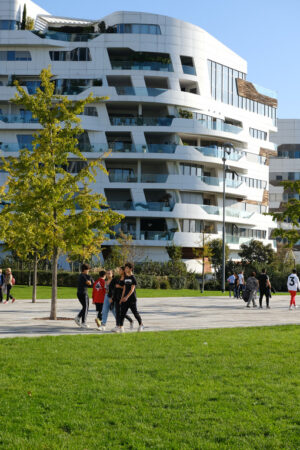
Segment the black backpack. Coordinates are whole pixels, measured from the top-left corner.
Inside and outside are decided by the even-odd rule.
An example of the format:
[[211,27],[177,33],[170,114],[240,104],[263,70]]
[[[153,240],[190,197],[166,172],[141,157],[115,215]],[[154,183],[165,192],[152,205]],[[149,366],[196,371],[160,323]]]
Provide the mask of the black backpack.
[[242,299],[245,301],[243,302],[248,302],[249,300],[251,290],[250,292],[250,290],[246,288],[245,290],[244,288],[242,295]]

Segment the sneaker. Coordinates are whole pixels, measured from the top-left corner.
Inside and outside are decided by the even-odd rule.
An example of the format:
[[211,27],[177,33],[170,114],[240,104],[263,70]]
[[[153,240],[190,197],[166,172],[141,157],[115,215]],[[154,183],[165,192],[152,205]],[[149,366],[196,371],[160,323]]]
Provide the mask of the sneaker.
[[124,333],[125,331],[124,326],[120,326],[122,327],[119,327],[119,333]]
[[14,303],[15,302],[15,298],[12,298],[12,303]]
[[259,306],[259,309],[263,309],[263,307],[261,306]]
[[132,330],[134,327],[134,323],[132,320],[130,323],[130,329]]
[[140,332],[144,330],[144,325],[143,324],[139,325],[139,326],[137,331]]
[[80,326],[81,326],[81,324],[80,317],[76,316],[74,320],[77,325]]
[[258,306],[255,304],[254,303],[253,308],[256,308]]
[[292,306],[291,307],[290,305],[289,310],[292,310]]
[[3,303],[4,304],[8,303],[9,302],[5,300]]
[[101,325],[99,328],[100,331],[105,331],[106,330],[106,326],[105,325]]
[[246,305],[247,308],[250,308],[250,305]]
[[271,309],[271,307],[269,306],[267,306],[267,309]]
[[96,318],[95,321],[98,328],[102,327],[101,326],[101,322],[99,318]]
[[87,323],[82,323],[81,325],[81,329],[82,328],[86,329],[89,328],[89,325],[85,324]]
[[112,328],[111,331],[112,332],[118,332],[119,328],[117,325],[116,327]]

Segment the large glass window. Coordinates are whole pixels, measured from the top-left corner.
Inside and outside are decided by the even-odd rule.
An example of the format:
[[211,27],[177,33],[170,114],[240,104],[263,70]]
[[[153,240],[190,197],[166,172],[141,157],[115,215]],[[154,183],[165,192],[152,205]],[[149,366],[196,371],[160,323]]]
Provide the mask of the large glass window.
[[0,61],[31,61],[31,55],[29,51],[0,51]]
[[12,20],[0,20],[0,30],[16,30],[20,29],[20,22]]
[[80,48],[76,48],[70,51],[51,51],[49,52],[50,56],[50,59],[54,61],[91,61],[91,57],[89,48],[81,47]]
[[123,33],[142,34],[150,34],[157,35],[161,34],[160,26],[159,25],[149,24],[129,24],[124,23],[120,24],[113,25],[113,29],[118,33]]

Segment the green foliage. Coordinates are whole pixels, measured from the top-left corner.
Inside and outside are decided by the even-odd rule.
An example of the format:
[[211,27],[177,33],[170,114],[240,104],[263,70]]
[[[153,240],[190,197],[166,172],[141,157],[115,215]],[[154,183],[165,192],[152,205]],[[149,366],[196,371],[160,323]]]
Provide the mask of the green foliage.
[[166,248],[168,255],[172,262],[173,261],[177,261],[181,260],[182,256],[182,249],[180,246],[176,246],[172,241],[172,244],[167,246]]
[[170,285],[172,289],[182,289],[185,287],[186,281],[186,277],[178,275],[172,275],[168,277],[170,284]]
[[25,30],[26,28],[27,12],[27,7],[25,2],[23,9],[22,16],[21,26],[21,30]]
[[87,161],[79,149],[77,136],[82,133],[79,116],[84,110],[85,105],[103,100],[105,98],[95,98],[91,95],[85,99],[74,102],[66,97],[54,94],[55,85],[51,80],[52,75],[49,68],[41,71],[41,87],[34,95],[30,95],[15,81],[18,92],[12,102],[31,112],[33,117],[37,119],[41,127],[35,135],[32,150],[21,149],[18,157],[9,157],[2,160],[3,168],[8,174],[7,180],[0,190],[1,200],[5,200],[7,204],[0,213],[1,238],[5,240],[6,245],[24,257],[29,255],[42,253],[52,259],[53,282],[53,293],[51,309],[51,318],[56,318],[56,272],[59,253],[67,253],[72,260],[88,260],[91,255],[100,253],[101,245],[111,228],[123,217],[107,208],[101,209],[107,203],[102,195],[94,193],[90,186],[94,182],[98,170],[105,171],[100,159],[90,162],[76,175],[67,172],[69,154],[73,154],[78,160]]
[[193,119],[193,114],[192,112],[187,110],[179,109],[178,112],[179,112],[179,116],[180,118],[189,119]]
[[275,256],[275,252],[272,248],[271,244],[265,245],[260,241],[256,240],[252,240],[247,244],[243,244],[240,246],[241,250],[238,254],[242,259],[242,264],[250,264],[254,263],[263,264],[271,264],[274,260]]
[[161,280],[160,283],[159,288],[162,289],[170,289],[170,283],[168,279],[163,279],[165,280]]
[[[214,239],[208,243],[210,249],[211,255],[211,257],[210,257],[212,265],[216,272],[219,271],[222,266],[222,239]],[[229,255],[229,248],[227,244],[225,244],[225,263],[228,259]]]
[[100,33],[105,33],[106,31],[106,25],[105,21],[101,21],[98,25],[98,29]]
[[27,17],[25,27],[26,30],[33,30],[34,28],[34,24],[35,22],[33,18],[31,17]]

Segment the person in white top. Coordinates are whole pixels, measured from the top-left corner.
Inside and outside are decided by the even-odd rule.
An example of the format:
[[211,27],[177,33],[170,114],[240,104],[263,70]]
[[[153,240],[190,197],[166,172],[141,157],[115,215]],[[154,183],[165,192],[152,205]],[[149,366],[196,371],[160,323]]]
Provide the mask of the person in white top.
[[300,284],[296,269],[293,269],[293,273],[288,276],[287,287],[289,292],[291,296],[289,309],[291,310],[293,305],[295,309],[296,307],[296,303],[295,301],[297,290],[300,290]]

